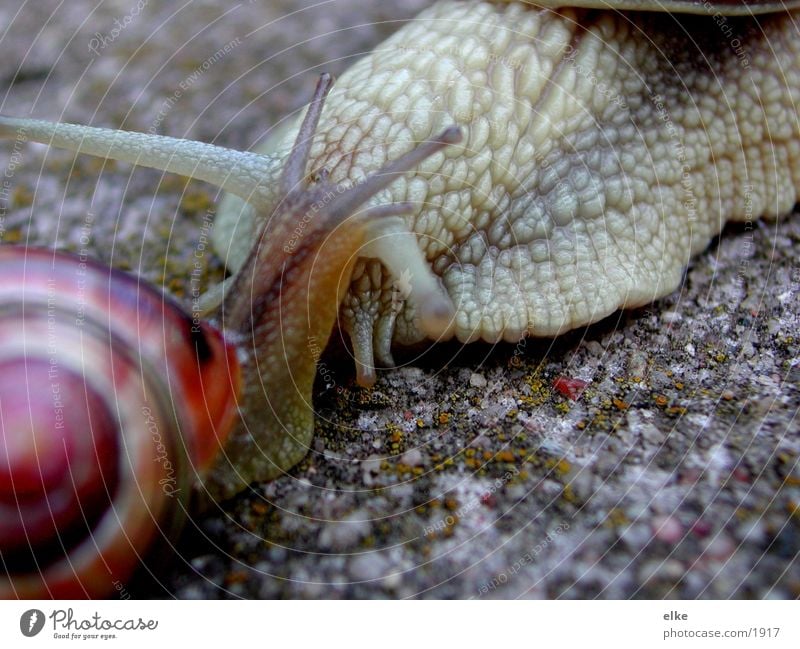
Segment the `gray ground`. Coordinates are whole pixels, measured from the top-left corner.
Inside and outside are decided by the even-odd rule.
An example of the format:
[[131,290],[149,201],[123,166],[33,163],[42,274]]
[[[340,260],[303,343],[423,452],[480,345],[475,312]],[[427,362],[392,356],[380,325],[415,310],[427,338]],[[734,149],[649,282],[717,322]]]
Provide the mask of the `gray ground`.
[[[800,216],[729,230],[690,266],[681,290],[648,308],[620,315],[558,339],[497,346],[444,346],[402,354],[403,368],[383,373],[372,393],[356,389],[346,352],[331,350],[337,388],[318,387],[315,451],[287,477],[259,487],[188,529],[171,564],[130,587],[133,596],[220,597],[341,597],[796,598],[800,596],[800,389]],[[0,93],[3,112],[186,136],[240,148],[252,147],[274,123],[307,101],[319,70],[339,72],[429,1],[393,3],[340,0],[286,15],[313,2],[190,3],[148,2],[137,17],[135,0],[105,3],[38,1],[21,9],[5,0],[0,7]],[[30,145],[22,146],[12,161],[12,142],[0,149],[0,169],[10,170],[11,189],[0,201],[4,243],[21,240],[76,249],[80,227],[91,212],[92,253],[109,263],[131,269],[182,296],[204,215],[217,198],[207,185]],[[557,377],[581,378],[590,384],[575,402],[553,386]],[[222,276],[222,262],[208,254],[204,281],[211,285]],[[233,40],[234,51],[196,75],[213,53]],[[129,15],[129,23],[101,49],[98,31],[108,39]],[[190,87],[171,105],[165,103],[188,78]]]

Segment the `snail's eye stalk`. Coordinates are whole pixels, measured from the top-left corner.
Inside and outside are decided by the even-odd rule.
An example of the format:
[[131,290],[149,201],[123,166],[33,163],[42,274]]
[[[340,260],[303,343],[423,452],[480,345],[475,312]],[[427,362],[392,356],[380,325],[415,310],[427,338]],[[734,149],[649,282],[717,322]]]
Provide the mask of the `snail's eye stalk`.
[[281,179],[281,187],[284,197],[299,188],[305,177],[305,171],[308,161],[313,140],[320,118],[325,100],[332,86],[332,76],[328,73],[323,73],[320,77],[313,97],[299,130],[290,155],[285,164]]
[[204,181],[237,195],[258,209],[267,209],[274,197],[274,186],[280,167],[280,161],[267,155],[244,152],[196,141],[151,134],[0,115],[0,139],[12,139],[36,142],[81,153],[152,168]]

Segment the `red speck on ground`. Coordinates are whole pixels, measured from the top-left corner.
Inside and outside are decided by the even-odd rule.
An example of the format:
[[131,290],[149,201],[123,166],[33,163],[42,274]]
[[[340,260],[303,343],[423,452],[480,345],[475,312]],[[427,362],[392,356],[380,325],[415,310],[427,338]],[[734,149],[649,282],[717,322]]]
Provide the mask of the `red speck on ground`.
[[705,538],[710,534],[712,530],[712,526],[706,521],[702,519],[699,519],[692,525],[691,530],[697,537],[701,538]]
[[739,466],[734,469],[732,474],[735,479],[740,482],[747,483],[751,483],[751,476],[749,471],[743,467]]
[[581,394],[589,383],[580,379],[561,377],[557,377],[553,383],[553,388],[563,396],[571,400],[575,401],[580,398]]

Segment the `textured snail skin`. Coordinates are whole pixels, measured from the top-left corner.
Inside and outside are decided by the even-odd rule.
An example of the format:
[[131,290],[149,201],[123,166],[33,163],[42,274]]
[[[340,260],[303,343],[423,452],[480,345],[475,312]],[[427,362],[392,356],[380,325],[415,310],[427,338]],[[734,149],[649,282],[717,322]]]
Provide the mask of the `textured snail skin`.
[[[700,15],[570,8],[554,10],[524,3],[442,0],[412,21],[339,78],[321,115],[307,168],[310,177],[325,176],[329,185],[360,183],[373,177],[379,168],[450,125],[458,125],[465,135],[461,144],[440,151],[374,197],[370,206],[407,201],[416,207],[404,220],[372,219],[346,241],[356,262],[327,265],[317,243],[301,229],[308,213],[283,209],[279,180],[296,127],[259,155],[157,136],[9,118],[0,118],[0,135],[28,139],[192,176],[225,188],[252,206],[243,211],[229,198],[221,207],[215,230],[217,250],[235,272],[243,265],[260,227],[275,239],[265,260],[273,270],[297,254],[312,260],[313,273],[331,274],[323,293],[303,293],[306,271],[287,277],[276,331],[264,332],[260,353],[269,359],[290,357],[306,367],[291,401],[270,400],[267,419],[278,437],[298,428],[308,440],[311,428],[309,370],[318,359],[308,337],[314,313],[339,308],[340,282],[349,286],[339,313],[353,343],[360,383],[374,382],[374,360],[391,365],[391,343],[410,344],[426,338],[514,342],[524,335],[553,335],[599,320],[615,310],[645,304],[676,289],[689,259],[729,222],[785,215],[795,205],[800,179],[800,43],[796,11],[737,18],[721,15],[706,3],[668,3]],[[292,385],[291,365],[284,361],[259,367],[265,384]],[[253,479],[272,477],[276,463],[266,456],[252,472]],[[740,4],[716,3],[723,13],[743,10]],[[749,8],[774,9],[775,3],[750,3]],[[632,0],[628,7],[658,8]],[[440,317],[454,308],[452,323]]]
[[[443,283],[457,310],[453,335],[461,341],[518,341],[523,335],[550,336],[599,320],[618,309],[643,305],[676,289],[690,257],[705,248],[726,222],[785,215],[794,207],[800,185],[800,40],[796,25],[798,14],[781,13],[742,19],[691,16],[564,9],[554,12],[514,4],[448,1],[436,3],[341,76],[335,85],[312,152],[312,169],[327,168],[333,180],[360,180],[377,165],[453,122],[465,130],[464,142],[427,161],[414,176],[395,183],[381,201],[411,201],[421,207],[407,220],[432,271]],[[361,261],[341,311],[359,357],[368,367],[372,347],[381,361],[390,361],[390,343],[411,344],[424,338],[412,304],[397,314],[392,307],[392,281],[376,262]],[[218,215],[218,249],[234,252],[223,238],[239,212]],[[226,258],[235,266],[235,253]]]

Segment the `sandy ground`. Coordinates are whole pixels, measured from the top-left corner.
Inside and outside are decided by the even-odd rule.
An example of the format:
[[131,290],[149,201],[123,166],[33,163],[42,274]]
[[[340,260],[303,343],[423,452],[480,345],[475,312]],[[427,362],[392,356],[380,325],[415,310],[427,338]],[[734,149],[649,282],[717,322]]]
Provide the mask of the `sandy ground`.
[[[313,451],[289,476],[258,487],[190,526],[172,559],[126,589],[132,597],[300,597],[795,598],[800,596],[800,389],[800,265],[800,215],[777,222],[730,228],[690,265],[680,290],[645,309],[615,315],[594,326],[559,338],[511,345],[447,345],[400,354],[401,369],[383,372],[371,393],[354,388],[351,364],[342,349],[330,352],[338,389],[317,388],[318,423]],[[249,2],[231,4],[144,2],[48,2],[0,5],[0,91],[2,112],[183,136],[249,149],[286,115],[307,101],[319,71],[340,72],[429,2]],[[90,224],[92,254],[116,266],[131,269],[180,296],[186,293],[190,257],[201,235],[203,217],[217,198],[208,185],[26,144],[13,159],[11,142],[0,149],[0,168],[11,171],[10,193],[3,199],[3,243],[25,241],[76,249],[82,224]],[[222,277],[222,261],[207,254],[203,281],[211,285]],[[577,400],[568,399],[562,377],[589,383]],[[232,42],[231,53],[202,70],[204,61]]]

